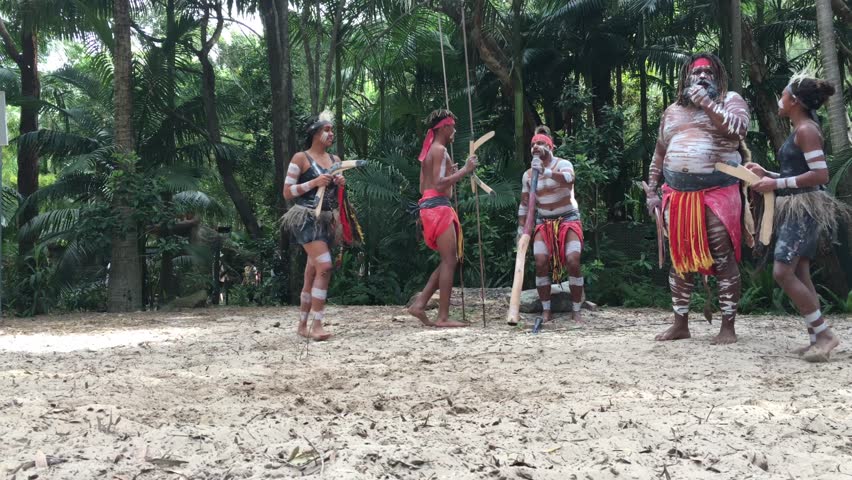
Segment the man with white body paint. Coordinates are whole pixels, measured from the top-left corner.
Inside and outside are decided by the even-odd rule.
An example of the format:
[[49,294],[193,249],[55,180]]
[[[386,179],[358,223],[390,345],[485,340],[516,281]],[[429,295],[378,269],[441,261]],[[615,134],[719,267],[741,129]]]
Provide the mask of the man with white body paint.
[[[332,267],[331,249],[341,240],[351,243],[354,236],[360,237],[361,233],[346,199],[344,190],[345,180],[342,175],[333,175],[329,173],[333,164],[341,160],[326,151],[334,143],[334,133],[330,114],[324,113],[317,120],[310,123],[306,130],[305,151],[294,154],[289,165],[283,192],[285,199],[295,202],[281,220],[282,228],[290,232],[291,240],[303,246],[308,258],[304,274],[304,283],[300,298],[300,318],[297,329],[298,335],[319,341],[328,340],[332,335],[324,330],[322,323]],[[316,217],[314,212],[318,199],[318,187],[326,187],[320,216]],[[308,323],[309,314],[313,317],[309,328]]]
[[[527,215],[534,214],[536,223],[533,247],[536,269],[536,285],[543,308],[543,318],[545,322],[552,320],[551,301],[551,284],[562,280],[567,273],[572,301],[572,317],[578,324],[582,322],[581,313],[584,285],[580,264],[583,241],[583,234],[578,205],[574,195],[575,179],[573,165],[567,160],[553,156],[554,145],[549,128],[540,125],[531,141],[532,165],[522,176],[522,192],[518,215],[519,219],[518,236],[522,234]],[[532,170],[539,171],[536,192],[536,204],[533,208],[529,204]]]
[[[721,329],[712,344],[729,344],[737,341],[734,324],[740,293],[740,276],[738,266],[741,256],[742,220],[742,203],[738,179],[715,170],[715,162],[741,163],[740,144],[747,132],[750,120],[748,106],[739,94],[727,91],[727,73],[717,56],[707,53],[692,55],[682,68],[676,103],[668,107],[662,117],[654,156],[650,166],[646,193],[649,212],[661,207],[666,222],[672,263],[669,280],[674,312],[674,325],[656,337],[657,340],[676,340],[689,338],[688,314],[695,273],[717,276],[722,320]],[[662,187],[662,200],[657,191]]]

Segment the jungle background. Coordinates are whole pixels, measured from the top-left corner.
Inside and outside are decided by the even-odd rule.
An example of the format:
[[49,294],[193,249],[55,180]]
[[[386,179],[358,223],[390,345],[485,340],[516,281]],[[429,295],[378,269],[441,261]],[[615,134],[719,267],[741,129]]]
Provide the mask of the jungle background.
[[[852,204],[847,98],[852,78],[852,8],[846,0],[437,0],[429,2],[382,0],[1,0],[0,5],[0,88],[7,97],[10,145],[2,150],[2,302],[4,314],[29,315],[75,311],[124,311],[209,303],[274,305],[291,303],[302,284],[303,253],[279,232],[277,220],[288,208],[281,194],[287,163],[301,147],[307,118],[329,108],[336,115],[336,153],[345,159],[369,159],[369,167],[347,172],[347,186],[367,237],[363,245],[341,252],[329,292],[335,304],[402,304],[422,285],[439,260],[419,239],[409,205],[418,199],[418,154],[428,113],[446,102],[459,118],[454,154],[462,162],[470,139],[494,129],[496,136],[479,151],[479,174],[496,192],[479,196],[480,218],[468,182],[460,183],[458,199],[467,248],[463,274],[466,287],[480,286],[477,227],[480,223],[486,288],[511,285],[521,174],[528,165],[528,141],[536,124],[547,123],[558,136],[556,154],[574,162],[586,238],[583,265],[589,299],[602,305],[669,306],[665,271],[657,268],[655,231],[637,182],[646,177],[661,112],[674,100],[680,67],[690,52],[709,51],[719,54],[729,71],[731,89],[742,93],[753,110],[747,141],[755,161],[771,167],[790,126],[776,114],[777,96],[795,72],[808,71],[840,87],[822,114],[832,179],[830,191]],[[827,311],[852,311],[849,225],[815,264],[817,287]],[[765,256],[748,254],[743,266],[742,312],[794,310],[774,282]],[[471,85],[472,124],[468,108],[467,74]]]

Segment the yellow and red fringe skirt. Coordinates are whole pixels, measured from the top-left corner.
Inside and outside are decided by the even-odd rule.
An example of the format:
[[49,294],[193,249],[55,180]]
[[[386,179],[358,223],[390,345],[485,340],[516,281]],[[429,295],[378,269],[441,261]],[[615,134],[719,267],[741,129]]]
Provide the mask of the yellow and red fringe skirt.
[[714,273],[714,261],[710,252],[706,220],[706,208],[710,209],[726,228],[733,246],[737,262],[741,261],[742,219],[742,203],[738,183],[727,187],[716,187],[695,191],[678,191],[666,185],[663,186],[663,211],[668,210],[668,232],[671,261],[676,272],[680,274],[694,272],[709,275]]
[[559,283],[564,279],[567,274],[567,264],[566,245],[569,232],[573,232],[578,236],[582,247],[583,239],[583,232],[581,220],[566,221],[562,218],[554,218],[552,219],[542,219],[542,223],[536,225],[534,233],[534,238],[540,235],[546,245],[551,256],[551,261],[552,277],[554,282]]

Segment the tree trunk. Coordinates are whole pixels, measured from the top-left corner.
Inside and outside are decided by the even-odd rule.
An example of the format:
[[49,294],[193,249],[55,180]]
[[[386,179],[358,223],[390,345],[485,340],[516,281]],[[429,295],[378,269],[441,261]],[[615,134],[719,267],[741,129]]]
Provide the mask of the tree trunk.
[[524,99],[523,66],[523,49],[521,33],[521,11],[523,0],[513,0],[512,5],[513,22],[512,45],[512,79],[513,95],[515,160],[517,165],[524,165],[525,161],[527,148],[525,148],[524,129],[524,112],[525,104]]
[[[344,144],[343,96],[342,69],[342,48],[335,48],[335,86],[336,90],[335,99],[336,120],[337,128],[336,134],[337,154],[342,161],[345,157]],[[335,37],[339,37],[339,27],[336,31]],[[339,38],[336,38],[335,42],[339,41]]]
[[[21,78],[21,95],[26,99],[39,100],[41,93],[38,66],[38,36],[36,30],[27,30],[22,33],[22,45],[19,66]],[[17,159],[18,172],[17,185],[19,194],[24,198],[28,197],[37,191],[39,187],[39,157],[36,149],[18,148]],[[19,134],[39,131],[39,106],[33,101],[27,101],[21,107]],[[18,218],[18,225],[22,226],[38,214],[38,206],[34,203],[27,208],[20,212]],[[32,242],[19,240],[19,252],[22,256],[32,248]]]
[[290,87],[291,70],[290,66],[289,13],[286,0],[262,0],[259,5],[264,26],[268,60],[270,67],[270,76],[272,104],[272,144],[274,163],[274,196],[278,213],[283,214],[287,208],[283,195],[283,188],[286,171],[293,153],[289,147],[291,126],[290,109],[292,94]]
[[[476,0],[471,17],[467,21],[465,28],[469,28],[471,34],[470,39],[480,56],[484,65],[498,78],[503,96],[507,99],[512,98],[512,106],[517,99],[514,95],[514,88],[515,82],[512,67],[513,59],[505,53],[497,42],[484,34],[484,0]],[[524,123],[523,130],[525,138],[531,138],[539,119],[537,113],[528,101],[523,101],[523,113]],[[441,11],[461,26],[460,12],[457,4],[444,0],[441,4]],[[528,149],[524,147],[522,151],[526,152]]]
[[749,65],[748,75],[752,88],[755,93],[754,108],[761,130],[767,135],[773,152],[778,152],[786,139],[786,129],[777,113],[776,92],[771,90],[770,81],[770,74],[764,59],[765,57],[760,47],[753,38],[752,29],[747,22],[742,23],[744,61]]
[[206,17],[202,27],[202,49],[195,52],[202,67],[202,84],[201,89],[208,140],[213,147],[215,160],[226,191],[233,202],[239,216],[250,236],[255,239],[260,238],[260,229],[250,203],[246,199],[239,186],[234,175],[232,161],[224,155],[221,137],[221,131],[216,108],[215,73],[212,63],[209,58],[209,51],[217,41],[221,32],[223,21],[221,13],[221,4],[217,4],[217,27],[213,36],[208,39],[206,33]]
[[741,4],[740,0],[731,0],[731,15],[729,21],[731,25],[731,72],[732,86],[731,90],[742,93],[742,20]]
[[730,78],[732,70],[732,45],[731,41],[732,33],[731,14],[732,0],[720,0],[718,3],[718,14],[717,23],[720,29],[719,42],[719,56],[728,72],[728,83],[732,83]]
[[[823,67],[827,80],[835,86],[836,92],[828,101],[828,113],[830,125],[830,138],[832,155],[839,156],[849,147],[847,128],[848,124],[839,65],[833,20],[833,14],[830,0],[816,0],[817,22]],[[847,183],[852,188],[852,175],[847,175]]]
[[[300,28],[303,46],[305,53],[306,69],[308,73],[309,92],[311,108],[311,114],[316,116],[319,112],[319,82],[318,67],[316,66],[319,62],[319,52],[312,52],[310,40],[308,33],[308,28],[311,14],[310,11],[311,4],[308,0],[304,0],[303,5],[303,9],[301,17]],[[283,7],[287,8],[286,2]],[[317,22],[322,20],[318,17]]]
[[[111,263],[108,284],[108,310],[112,312],[135,311],[142,307],[142,277],[138,239],[138,227],[133,219],[129,199],[117,194],[114,199],[116,211],[120,213],[120,219],[123,223],[122,228],[113,235]],[[135,150],[132,120],[132,60],[130,26],[130,7],[129,0],[114,0],[114,45],[113,49],[114,61],[114,102],[115,114],[114,143],[118,154],[132,156]],[[128,174],[134,174],[134,161],[119,161],[119,168],[124,168]]]
[[[650,153],[652,149],[649,139],[648,96],[648,88],[646,59],[642,57],[639,61],[640,99],[640,122],[642,150],[642,178],[644,179],[648,177],[650,162]],[[664,105],[665,109],[669,105]]]
[[622,66],[618,65],[615,72],[616,78],[616,104],[619,108],[623,107],[623,91]]
[[592,104],[594,119],[594,124],[599,127],[603,125],[604,121],[604,117],[603,113],[604,107],[613,105],[614,92],[611,83],[611,70],[608,68],[601,68],[600,66],[591,71],[590,75],[592,86]]
[[[176,104],[176,39],[177,33],[176,29],[175,0],[166,0],[166,35],[163,44],[163,50],[166,57],[167,67],[166,81],[167,85],[167,102],[169,110],[169,115],[166,119],[167,145],[166,149],[171,158],[175,158],[176,150],[176,143],[174,134],[173,121]],[[161,253],[160,278],[159,285],[160,303],[166,304],[179,295],[178,289],[179,285],[176,275],[173,262],[173,255],[167,251]],[[163,192],[163,202],[168,205],[172,203],[172,192]],[[168,229],[163,225],[164,236],[168,237]]]
[[[345,0],[339,0],[336,7],[333,26],[330,36],[330,46],[326,61],[324,79],[324,87],[322,96],[319,104],[321,109],[328,107],[328,100],[331,90],[331,82],[332,68],[337,59],[340,48],[339,44],[341,40],[340,35]],[[317,59],[319,59],[319,54],[317,49]],[[340,72],[338,69],[335,74]]]

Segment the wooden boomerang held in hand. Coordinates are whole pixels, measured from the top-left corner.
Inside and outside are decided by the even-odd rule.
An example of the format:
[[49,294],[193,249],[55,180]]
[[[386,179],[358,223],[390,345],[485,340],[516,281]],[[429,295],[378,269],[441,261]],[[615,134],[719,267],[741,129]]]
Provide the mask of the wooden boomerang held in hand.
[[[495,136],[495,131],[490,131],[480,137],[475,141],[470,141],[468,157],[474,155],[476,150],[489,140]],[[471,176],[471,188],[475,195],[477,186],[483,189],[488,194],[492,194],[495,192],[474,173]]]
[[[336,174],[341,173],[349,169],[367,166],[367,160],[347,160],[332,165],[329,170],[328,174]],[[314,211],[315,216],[319,216],[321,212],[324,195],[326,190],[326,186],[322,186],[318,188],[317,197],[317,204]]]
[[[772,190],[762,194],[764,199],[764,207],[759,237],[758,239],[761,244],[768,246],[771,240],[774,220],[775,194]],[[725,173],[741,180],[750,186],[760,181],[761,178],[744,166],[732,161],[730,162],[719,162],[715,163],[716,170]]]

